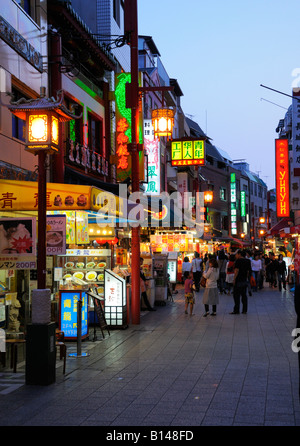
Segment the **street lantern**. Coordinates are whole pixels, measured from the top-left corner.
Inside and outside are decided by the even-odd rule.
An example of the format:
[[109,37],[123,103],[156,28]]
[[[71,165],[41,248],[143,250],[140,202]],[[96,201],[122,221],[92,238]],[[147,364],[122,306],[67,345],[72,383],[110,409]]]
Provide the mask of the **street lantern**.
[[207,203],[211,203],[213,200],[213,191],[205,191],[204,194],[204,202]]
[[266,220],[265,217],[261,216],[263,217],[259,217],[259,222],[260,224],[264,224]]
[[162,107],[164,108],[154,109],[152,112],[152,123],[154,130],[154,134],[155,138],[158,137],[162,137],[164,136],[171,137],[172,135],[174,123],[174,116],[175,114],[174,110],[166,107]]
[[11,112],[19,118],[26,121],[26,135],[25,140],[26,150],[36,155],[41,152],[53,154],[59,151],[59,123],[67,121],[78,117],[72,115],[63,105],[62,102],[63,97],[56,101],[52,98],[46,98],[44,94],[44,87],[42,87],[40,97],[33,100],[20,100],[17,102],[12,102],[8,107]]
[[245,237],[245,233],[242,232],[240,235],[240,236],[243,240]]

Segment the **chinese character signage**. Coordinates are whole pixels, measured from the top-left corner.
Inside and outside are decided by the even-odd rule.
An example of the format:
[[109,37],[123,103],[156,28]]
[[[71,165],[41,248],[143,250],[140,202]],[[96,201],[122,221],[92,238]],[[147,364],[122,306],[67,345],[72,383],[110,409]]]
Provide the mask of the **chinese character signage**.
[[[74,185],[54,183],[47,183],[46,202],[47,210],[63,210],[90,209],[91,203],[91,186]],[[26,181],[0,180],[0,210],[3,211],[28,210],[38,210],[38,183]]]
[[201,165],[205,164],[205,140],[172,140],[171,145],[171,158],[172,166],[178,166]]
[[[131,73],[126,73],[118,73],[115,77],[115,93],[116,115],[116,152],[117,160],[116,164],[117,174],[117,178],[120,182],[125,180],[129,177],[131,177],[131,156],[128,145],[132,142],[131,131],[131,109],[126,107],[126,84],[131,82]],[[144,164],[143,151],[139,151],[140,163],[140,180],[144,180]],[[143,141],[142,122],[142,110],[140,110],[139,135],[139,142],[141,145]]]
[[276,197],[277,217],[281,218],[290,216],[289,186],[289,158],[288,139],[275,139],[275,151],[276,173]]
[[160,194],[160,142],[159,138],[154,138],[154,130],[152,124],[152,120],[148,119],[144,119],[144,149],[145,153],[148,157],[148,182],[145,193],[148,195],[156,195]]
[[64,332],[66,339],[72,339],[77,338],[77,303],[80,298],[82,302],[81,327],[82,331],[81,333],[82,337],[86,337],[88,334],[88,299],[84,291],[60,291],[60,330]]
[[292,112],[292,136],[291,140],[292,146],[292,150],[289,155],[290,161],[290,186],[291,184],[290,193],[290,208],[293,210],[300,210],[300,100],[300,88],[293,88]]
[[236,199],[236,175],[235,173],[231,173],[230,177],[230,181],[231,201],[231,235],[236,235],[237,233],[237,218]]
[[241,191],[240,196],[241,215],[241,217],[246,217],[246,193],[245,191]]

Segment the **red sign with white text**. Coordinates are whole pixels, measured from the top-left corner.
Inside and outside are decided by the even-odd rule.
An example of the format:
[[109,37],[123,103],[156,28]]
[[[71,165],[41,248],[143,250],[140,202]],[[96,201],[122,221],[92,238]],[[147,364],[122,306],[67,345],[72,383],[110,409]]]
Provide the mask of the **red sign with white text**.
[[281,218],[290,216],[289,189],[289,157],[288,152],[289,152],[287,139],[275,139],[275,163],[276,171],[276,191],[277,213],[277,217],[281,217]]

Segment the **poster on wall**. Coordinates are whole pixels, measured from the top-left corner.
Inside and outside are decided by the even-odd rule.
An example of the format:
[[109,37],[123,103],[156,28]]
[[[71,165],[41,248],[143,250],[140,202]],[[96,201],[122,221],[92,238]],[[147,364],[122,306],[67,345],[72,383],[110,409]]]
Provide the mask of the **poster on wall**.
[[36,218],[0,218],[0,258],[5,257],[21,257],[36,256]]
[[46,236],[46,251],[47,255],[62,255],[66,254],[66,215],[55,215],[51,216],[47,215]]

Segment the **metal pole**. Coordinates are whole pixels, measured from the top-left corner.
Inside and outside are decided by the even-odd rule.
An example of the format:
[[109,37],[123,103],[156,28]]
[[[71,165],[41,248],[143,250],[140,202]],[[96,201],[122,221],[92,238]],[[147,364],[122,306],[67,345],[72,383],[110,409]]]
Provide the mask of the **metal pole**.
[[81,341],[82,325],[81,321],[82,317],[82,302],[80,298],[79,298],[77,302],[77,356],[81,356]]

